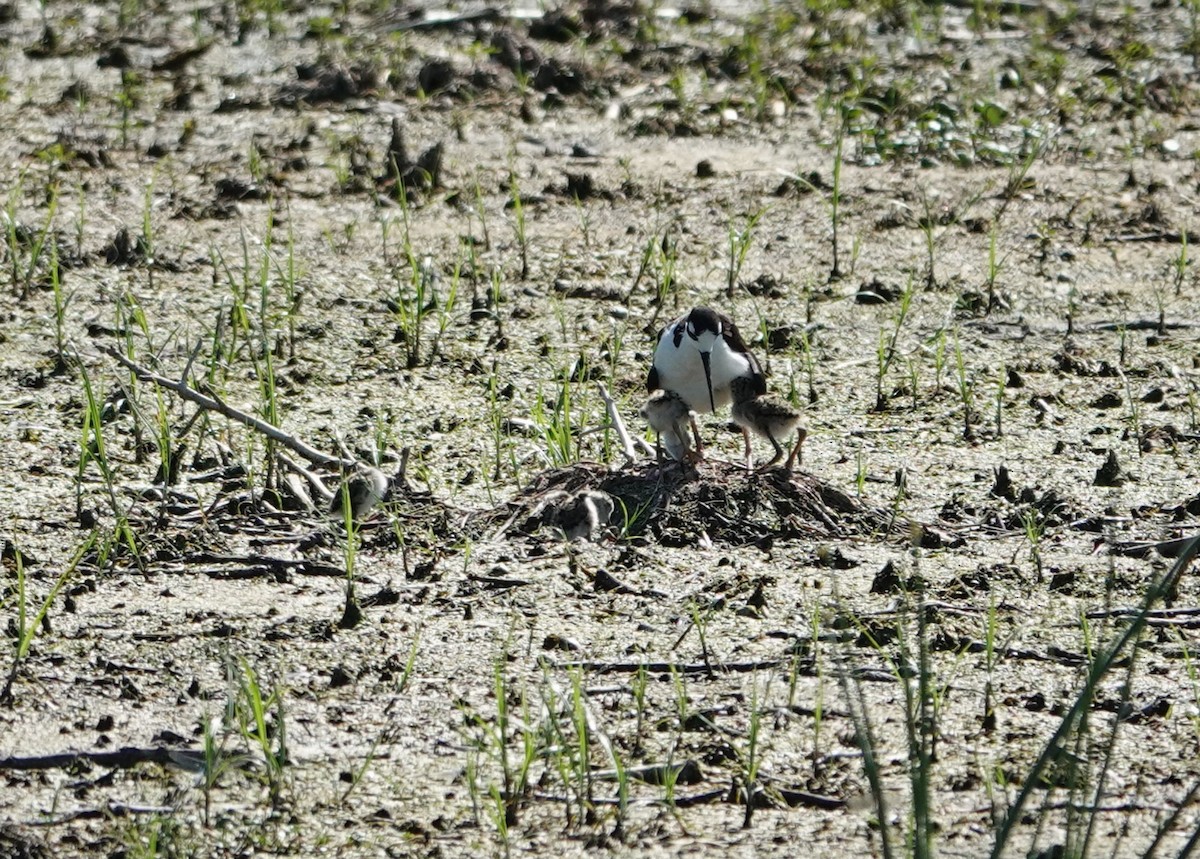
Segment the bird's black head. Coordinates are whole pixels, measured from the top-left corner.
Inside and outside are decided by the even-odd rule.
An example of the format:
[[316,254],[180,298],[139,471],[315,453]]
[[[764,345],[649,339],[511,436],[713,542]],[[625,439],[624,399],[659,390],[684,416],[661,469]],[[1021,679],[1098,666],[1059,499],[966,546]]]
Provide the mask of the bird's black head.
[[715,311],[707,307],[696,307],[691,310],[687,318],[686,327],[688,335],[693,339],[697,339],[703,332],[708,332],[714,335],[720,334],[722,328],[720,318]]

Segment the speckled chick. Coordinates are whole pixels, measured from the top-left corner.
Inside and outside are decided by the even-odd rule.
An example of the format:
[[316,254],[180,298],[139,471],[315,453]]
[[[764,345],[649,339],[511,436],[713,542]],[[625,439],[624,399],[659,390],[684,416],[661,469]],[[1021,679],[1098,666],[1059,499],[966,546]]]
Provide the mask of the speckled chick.
[[693,412],[676,392],[659,389],[653,391],[640,411],[641,415],[656,433],[656,451],[660,462],[664,446],[670,458],[678,461],[688,461],[693,457],[688,428]]
[[388,478],[378,469],[361,464],[351,472],[334,493],[329,509],[330,516],[336,521],[343,521],[345,514],[344,502],[348,499],[351,507],[351,518],[356,521],[361,520],[386,496],[389,486]]
[[765,394],[763,385],[751,379],[735,379],[732,385],[733,400],[732,418],[743,430],[747,468],[751,468],[752,456],[750,440],[750,431],[762,436],[772,443],[775,453],[771,460],[763,464],[762,468],[767,468],[778,462],[784,453],[781,441],[795,430],[798,439],[788,455],[784,468],[790,471],[796,462],[800,461],[802,445],[808,431],[801,425],[802,413],[780,398]]

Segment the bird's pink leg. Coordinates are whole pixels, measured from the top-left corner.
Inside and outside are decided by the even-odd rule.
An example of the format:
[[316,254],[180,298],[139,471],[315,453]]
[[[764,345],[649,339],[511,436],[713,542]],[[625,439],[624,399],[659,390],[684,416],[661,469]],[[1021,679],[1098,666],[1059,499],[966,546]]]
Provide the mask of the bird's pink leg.
[[702,442],[699,429],[694,416],[693,415],[690,419],[691,426],[695,442],[696,442],[696,450],[695,455],[697,460],[703,459],[704,454]]
[[769,468],[779,461],[783,454],[783,449],[773,435],[768,435],[768,438],[771,442],[775,450],[774,456],[760,468],[763,470]]
[[795,463],[802,463],[802,445],[807,436],[807,430],[803,428],[798,428],[797,433],[797,440],[785,464],[785,469],[791,471]]

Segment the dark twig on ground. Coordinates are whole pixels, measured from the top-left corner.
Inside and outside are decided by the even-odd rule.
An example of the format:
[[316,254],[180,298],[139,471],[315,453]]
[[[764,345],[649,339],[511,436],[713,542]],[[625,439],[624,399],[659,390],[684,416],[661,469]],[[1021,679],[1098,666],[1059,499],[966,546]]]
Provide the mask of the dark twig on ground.
[[128,768],[143,763],[172,764],[180,751],[163,747],[124,747],[116,750],[107,752],[91,751],[73,751],[43,755],[25,756],[13,756],[0,759],[0,771],[13,770],[39,770],[67,768],[85,762],[104,767],[119,768]]

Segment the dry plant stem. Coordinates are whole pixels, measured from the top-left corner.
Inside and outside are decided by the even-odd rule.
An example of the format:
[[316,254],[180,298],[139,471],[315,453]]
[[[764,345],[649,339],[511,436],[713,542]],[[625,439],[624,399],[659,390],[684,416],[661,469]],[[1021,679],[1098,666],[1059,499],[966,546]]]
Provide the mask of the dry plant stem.
[[141,366],[111,347],[102,350],[136,375],[139,380],[146,381],[167,389],[184,399],[204,409],[216,412],[232,420],[239,422],[276,441],[313,464],[328,466],[351,467],[357,464],[355,460],[345,460],[330,456],[311,447],[302,441],[272,425],[232,407],[220,400],[215,394],[205,395],[189,387],[185,382],[168,379]]
[[407,480],[407,471],[409,462],[411,455],[411,446],[406,446],[401,450],[400,459],[400,464],[393,478],[393,485],[402,488],[407,491],[411,491],[412,489]]
[[[583,714],[586,721],[588,731],[601,747],[610,762],[615,765],[617,758],[611,739],[604,731],[591,706],[585,697],[582,703]],[[559,701],[570,701],[570,695],[568,691],[563,689],[559,684],[551,680],[550,685]]]
[[335,430],[335,440],[337,447],[347,461],[354,463],[355,459],[352,452],[346,444],[340,433]]
[[597,382],[597,387],[601,397],[605,404],[606,410],[611,424],[618,437],[627,465],[632,464],[637,458],[637,453],[633,441],[629,435],[615,403],[608,392],[606,385],[602,382]]
[[281,454],[278,458],[282,466],[304,478],[308,482],[324,503],[332,503],[335,493],[324,485],[318,476],[295,461]]

